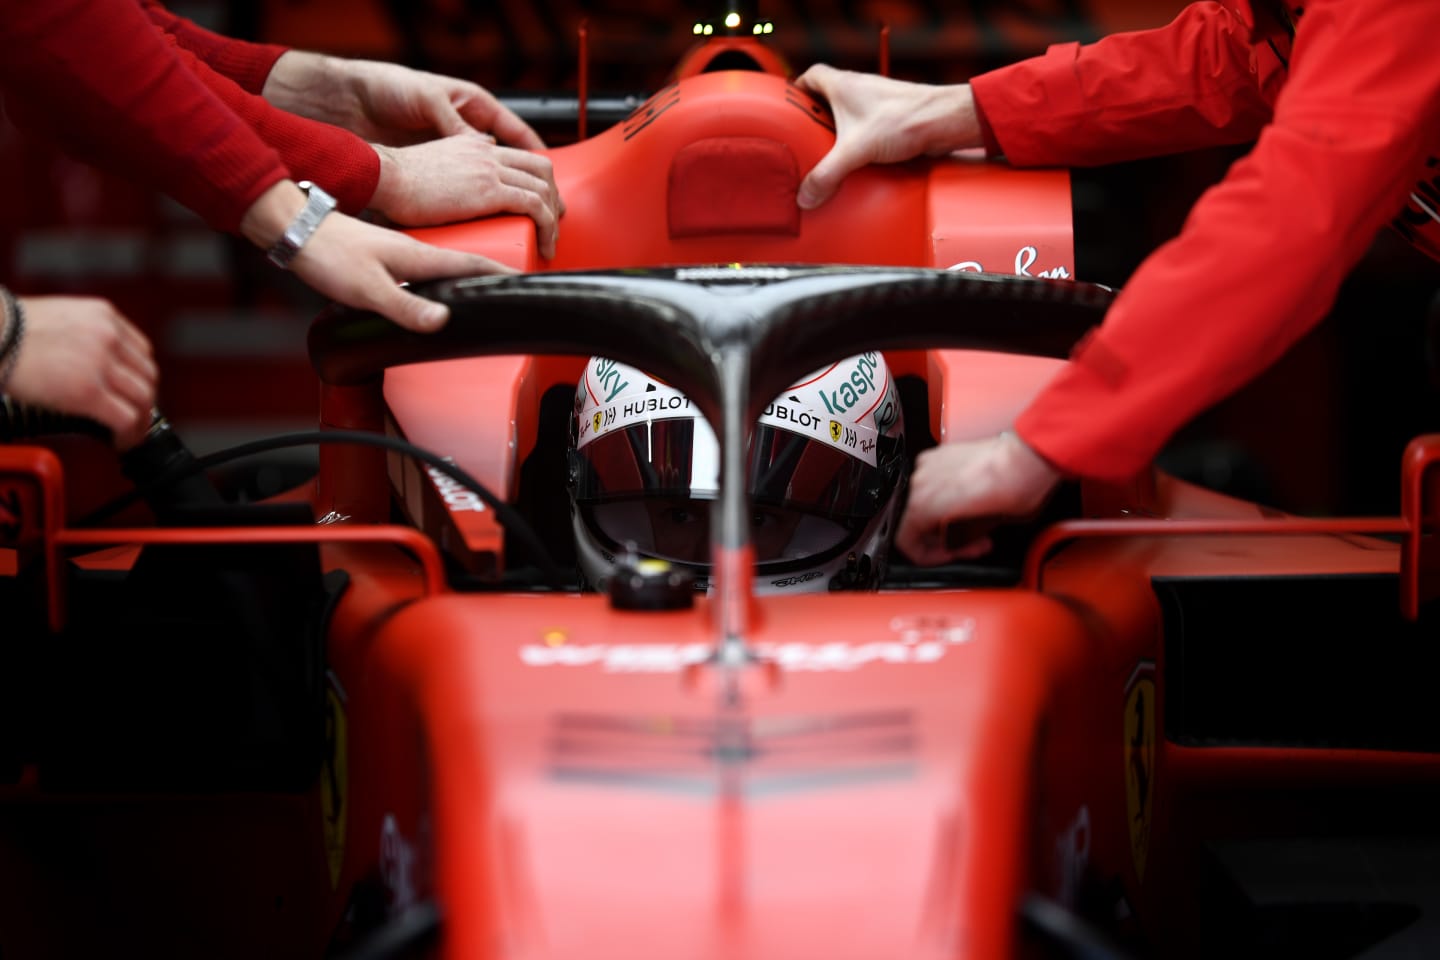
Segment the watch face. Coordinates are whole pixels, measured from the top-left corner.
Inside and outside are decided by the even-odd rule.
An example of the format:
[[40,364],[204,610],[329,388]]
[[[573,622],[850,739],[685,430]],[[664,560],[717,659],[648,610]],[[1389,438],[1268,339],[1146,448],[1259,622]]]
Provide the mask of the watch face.
[[282,268],[288,268],[291,262],[327,215],[337,207],[336,199],[311,181],[305,180],[296,184],[307,195],[307,201],[304,207],[296,216],[273,246],[267,252],[270,260]]

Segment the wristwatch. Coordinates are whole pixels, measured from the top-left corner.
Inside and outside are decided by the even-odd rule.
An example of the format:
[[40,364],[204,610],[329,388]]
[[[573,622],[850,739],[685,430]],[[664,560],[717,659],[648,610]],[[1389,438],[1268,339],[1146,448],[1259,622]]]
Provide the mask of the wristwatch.
[[292,261],[318,227],[325,216],[337,207],[336,198],[309,180],[298,182],[299,188],[307,194],[307,203],[267,253],[269,259],[279,268],[288,269]]

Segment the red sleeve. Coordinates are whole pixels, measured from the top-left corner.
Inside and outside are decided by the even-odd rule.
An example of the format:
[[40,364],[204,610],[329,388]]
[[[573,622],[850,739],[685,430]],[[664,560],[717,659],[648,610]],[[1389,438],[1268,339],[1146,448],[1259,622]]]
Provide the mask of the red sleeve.
[[343,212],[354,214],[365,210],[379,182],[380,160],[374,149],[360,137],[340,127],[306,118],[275,108],[261,97],[246,93],[236,83],[212,70],[188,51],[181,49],[178,54],[192,72],[268,144],[273,147],[296,180],[311,180],[335,196]]
[[1070,43],[1053,46],[1044,55],[974,77],[970,80],[976,103],[1006,159],[1017,166],[1088,166],[1253,140],[1270,115],[1280,63],[1268,47],[1251,45],[1251,26],[1222,4],[1204,0],[1188,5],[1169,26],[1153,30],[1116,34],[1089,45]]
[[1175,430],[1270,366],[1329,311],[1341,281],[1362,256],[1376,233],[1400,208],[1429,157],[1440,152],[1440,57],[1435,56],[1434,37],[1440,34],[1440,7],[1431,0],[1310,0],[1298,25],[1287,84],[1277,100],[1274,121],[1264,130],[1253,150],[1195,205],[1179,236],[1149,257],[1136,271],[1099,328],[1015,423],[1018,434],[1067,473],[1122,479],[1145,467]]
[[977,125],[980,131],[984,150],[987,157],[1000,157],[1003,153],[993,129],[980,102],[976,99],[973,103]]
[[155,0],[139,0],[152,21],[176,40],[180,47],[191,52],[216,72],[234,81],[246,92],[259,95],[262,91],[265,81],[275,62],[288,48],[279,45],[250,43],[218,35],[172,13]]
[[191,74],[161,32],[131,0],[0,0],[0,20],[6,27],[5,55],[0,56],[0,86],[28,119],[80,156],[169,194],[220,230],[235,231],[243,214],[265,190],[288,175],[277,154]]

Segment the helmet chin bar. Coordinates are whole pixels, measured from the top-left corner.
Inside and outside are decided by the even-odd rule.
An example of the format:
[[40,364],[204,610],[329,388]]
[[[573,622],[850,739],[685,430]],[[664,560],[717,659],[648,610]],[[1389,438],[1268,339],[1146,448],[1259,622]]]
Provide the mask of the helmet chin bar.
[[603,355],[644,370],[684,392],[712,425],[721,451],[719,522],[712,534],[716,660],[730,675],[725,688],[734,691],[736,671],[754,659],[746,640],[752,623],[754,556],[749,527],[749,494],[744,481],[748,435],[768,401],[808,372],[861,351],[944,348],[986,349],[1063,358],[1104,313],[1116,294],[1105,286],[1070,281],[952,272],[927,268],[745,265],[487,276],[415,284],[412,292],[449,304],[452,320],[438,332],[421,334],[404,330],[373,313],[334,307],[318,317],[308,336],[312,361],[323,382],[332,387],[377,386],[388,366],[481,355]]

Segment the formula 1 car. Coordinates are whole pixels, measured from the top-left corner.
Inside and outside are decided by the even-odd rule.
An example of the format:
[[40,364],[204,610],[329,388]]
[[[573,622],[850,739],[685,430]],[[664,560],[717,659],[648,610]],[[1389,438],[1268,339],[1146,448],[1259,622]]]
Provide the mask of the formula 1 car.
[[[784,463],[783,500],[796,498],[802,461],[839,463],[808,502],[827,522],[890,534],[908,460],[929,445],[1001,430],[1105,311],[1115,292],[1074,277],[1066,172],[1022,171],[964,156],[858,171],[827,206],[802,214],[793,201],[799,179],[834,140],[827,108],[788,82],[757,40],[720,31],[624,123],[551,153],[568,209],[555,259],[540,260],[529,220],[508,216],[414,232],[433,243],[486,253],[522,272],[416,285],[453,309],[439,334],[413,335],[369,314],[330,308],[313,323],[309,347],[322,388],[321,430],[229,452],[252,456],[293,443],[321,444],[315,478],[257,503],[221,495],[164,420],[126,466],[137,487],[75,521],[66,512],[77,470],[41,445],[0,446],[4,720],[0,732],[0,944],[4,956],[598,958],[1417,956],[1434,943],[1434,829],[1440,734],[1433,703],[1437,437],[1417,438],[1401,466],[1401,517],[1293,517],[1149,470],[1122,484],[1069,483],[1038,516],[998,526],[989,558],[925,570],[846,538],[794,563],[766,551],[757,519]],[[700,563],[616,534],[604,549],[609,576],[580,575],[581,475],[618,490],[595,451],[605,443],[652,492],[671,463],[667,412],[685,406],[713,432],[715,484]],[[861,403],[903,410],[906,445],[847,412]],[[797,399],[817,369],[829,393]]]

